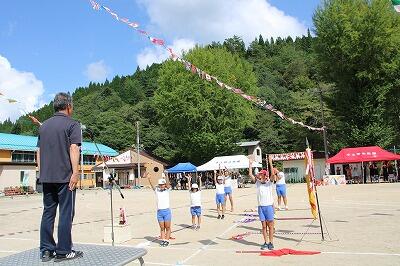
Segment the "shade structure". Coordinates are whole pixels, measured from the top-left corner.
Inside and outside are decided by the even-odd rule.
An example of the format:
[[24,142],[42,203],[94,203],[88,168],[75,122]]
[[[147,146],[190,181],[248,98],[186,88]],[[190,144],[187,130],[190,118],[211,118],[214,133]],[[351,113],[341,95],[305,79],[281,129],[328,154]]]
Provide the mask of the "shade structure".
[[185,162],[187,163],[179,163],[176,165],[166,170],[169,173],[175,173],[192,172],[196,172],[197,170],[196,166],[189,162]]
[[[216,157],[214,158],[208,162],[198,167],[197,168],[198,171],[210,171],[222,169],[242,169],[249,168],[249,160],[247,156],[243,155],[234,155],[232,156],[228,156]],[[255,162],[254,161],[252,167],[261,167],[263,166],[259,163]]]
[[400,160],[400,155],[395,154],[387,151],[383,149],[378,146],[370,146],[368,147],[344,148],[339,153],[332,157],[328,159],[328,163],[332,164],[347,163],[369,162],[372,161],[381,161]]

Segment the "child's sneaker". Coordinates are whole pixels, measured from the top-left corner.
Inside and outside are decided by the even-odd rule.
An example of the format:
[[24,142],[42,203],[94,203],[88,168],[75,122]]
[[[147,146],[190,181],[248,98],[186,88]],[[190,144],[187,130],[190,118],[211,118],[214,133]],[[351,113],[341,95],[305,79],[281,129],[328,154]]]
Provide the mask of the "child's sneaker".
[[164,245],[162,246],[167,247],[169,245],[169,241],[164,241]]
[[224,219],[224,215],[223,216],[222,214],[221,219]]
[[288,206],[286,204],[285,209],[286,210],[288,210]]
[[198,231],[200,229],[200,225],[197,225],[196,230]]
[[162,247],[163,247],[165,243],[166,242],[162,240],[159,245]]
[[197,227],[196,223],[195,225],[194,223],[191,227],[191,229],[195,230]]
[[269,250],[273,250],[274,248],[273,244],[272,243],[268,243],[267,246],[267,247]]
[[261,246],[261,250],[265,250],[268,249],[268,244],[266,242],[262,245]]
[[218,215],[217,219],[221,219],[221,215]]

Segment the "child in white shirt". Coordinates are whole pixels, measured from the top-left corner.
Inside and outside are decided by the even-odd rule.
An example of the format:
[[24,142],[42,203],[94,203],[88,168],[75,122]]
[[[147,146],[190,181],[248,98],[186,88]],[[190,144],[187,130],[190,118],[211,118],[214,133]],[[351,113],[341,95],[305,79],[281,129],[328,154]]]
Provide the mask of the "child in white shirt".
[[[261,170],[257,175],[257,177],[254,176],[252,172],[252,162],[250,162],[249,167],[249,175],[256,184],[258,205],[258,212],[259,216],[262,226],[262,232],[264,240],[264,243],[261,247],[262,250],[267,249],[271,250],[274,249],[273,243],[274,225],[274,202],[272,190],[273,190],[273,183],[272,183],[267,170]],[[267,239],[270,241],[267,243]]]
[[[201,179],[199,179],[199,184],[196,183],[192,184],[192,181],[190,177],[189,180],[189,188],[190,198],[191,204],[190,211],[192,218],[192,229],[198,230],[200,229],[201,219]],[[196,216],[198,221],[196,225],[196,223]]]
[[148,177],[149,182],[152,188],[155,192],[157,200],[157,218],[160,228],[160,246],[165,247],[169,245],[169,241],[171,233],[171,218],[172,220],[170,205],[170,200],[169,198],[171,189],[168,177],[167,178],[163,173],[163,177],[165,177],[158,180],[158,186],[154,187],[151,177],[146,173],[145,177]]
[[214,178],[216,189],[216,202],[218,215],[217,219],[224,219],[225,207],[225,190],[224,188],[225,180],[224,176],[220,175],[217,178],[216,175],[216,171],[214,171]]

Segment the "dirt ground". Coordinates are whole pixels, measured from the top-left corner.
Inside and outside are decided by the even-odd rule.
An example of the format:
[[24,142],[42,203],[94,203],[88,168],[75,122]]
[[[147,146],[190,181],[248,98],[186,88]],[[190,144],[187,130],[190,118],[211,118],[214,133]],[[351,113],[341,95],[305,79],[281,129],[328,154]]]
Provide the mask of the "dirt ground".
[[[156,218],[155,195],[150,189],[134,190],[124,190],[125,200],[114,193],[114,211],[118,216],[118,207],[126,207],[128,220],[132,233],[132,240],[119,245],[144,247],[149,251],[144,258],[147,265],[260,265],[268,263],[279,265],[291,263],[297,265],[400,265],[400,183],[392,184],[373,184],[318,187],[318,191],[325,233],[325,241],[321,240],[319,221],[312,221],[307,197],[305,184],[288,185],[289,211],[277,211],[276,232],[274,240],[275,249],[287,248],[306,251],[320,251],[321,255],[299,256],[290,255],[279,257],[265,257],[259,255],[262,238],[259,232],[260,224],[258,220],[242,223],[251,216],[244,216],[256,208],[256,198],[254,186],[234,190],[234,212],[227,212],[225,220],[216,219],[215,190],[202,190],[203,211],[203,222],[198,232],[188,228],[191,223],[189,211],[189,196],[187,191],[173,191],[171,195],[173,239],[169,247],[159,247],[156,237],[159,232]],[[27,197],[0,198],[0,258],[39,246],[39,227],[42,209],[41,194]],[[73,238],[75,243],[90,243],[103,244],[103,227],[110,223],[109,192],[104,190],[78,191],[76,205],[76,215],[73,228]],[[242,240],[231,240],[232,236],[248,233]],[[238,252],[254,251],[254,253],[238,253]]]

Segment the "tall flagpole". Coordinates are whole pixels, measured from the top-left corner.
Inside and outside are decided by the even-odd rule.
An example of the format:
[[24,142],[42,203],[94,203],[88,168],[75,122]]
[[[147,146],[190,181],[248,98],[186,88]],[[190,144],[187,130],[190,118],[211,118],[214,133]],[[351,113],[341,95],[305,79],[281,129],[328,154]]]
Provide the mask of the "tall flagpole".
[[[322,237],[322,241],[324,241],[324,233],[322,224],[322,220],[320,208],[318,195],[317,191],[317,187],[315,181],[315,174],[314,169],[308,169],[308,173],[305,173],[309,175],[309,181],[313,188],[315,192],[315,196],[316,200],[318,213],[320,225],[320,228]],[[309,162],[306,163],[310,165],[307,167],[314,168],[313,154],[310,148],[309,147],[309,143],[307,137],[306,139],[306,147],[307,145],[306,153],[306,157],[308,161]]]

